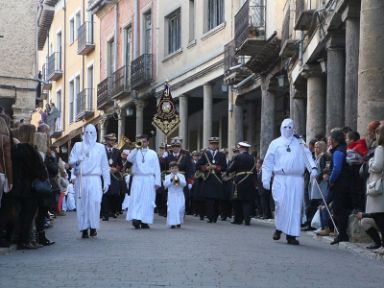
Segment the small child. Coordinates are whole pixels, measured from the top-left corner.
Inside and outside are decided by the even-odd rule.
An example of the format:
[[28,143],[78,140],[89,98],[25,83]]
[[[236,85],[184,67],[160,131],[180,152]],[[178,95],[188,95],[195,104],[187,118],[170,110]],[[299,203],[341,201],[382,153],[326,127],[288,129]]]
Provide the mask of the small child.
[[165,188],[168,188],[167,215],[167,225],[174,229],[175,227],[180,228],[183,221],[185,210],[185,199],[183,189],[187,185],[185,178],[183,174],[179,173],[179,169],[178,165],[176,161],[172,161],[169,165],[171,173],[165,177],[164,184],[163,182]]
[[67,210],[70,211],[76,211],[76,204],[74,186],[74,182],[76,178],[73,174],[71,174],[71,178],[69,183],[67,187],[67,200],[66,198]]

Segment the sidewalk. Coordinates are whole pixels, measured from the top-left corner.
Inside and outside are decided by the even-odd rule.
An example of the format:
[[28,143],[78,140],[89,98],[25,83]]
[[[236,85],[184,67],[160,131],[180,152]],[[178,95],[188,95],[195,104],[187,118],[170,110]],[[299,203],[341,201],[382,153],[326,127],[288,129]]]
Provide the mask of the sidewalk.
[[[384,254],[380,254],[376,253],[372,250],[366,249],[366,246],[370,245],[368,243],[346,242],[339,242],[341,243],[334,245],[340,249],[347,250],[357,255],[380,261],[384,263]],[[333,241],[333,237],[327,236],[318,236],[313,232],[315,231],[302,231],[302,235],[306,235],[311,237],[315,240],[324,242],[329,244]],[[252,221],[267,223],[271,225],[274,225],[274,219],[270,219],[266,220],[252,218]]]

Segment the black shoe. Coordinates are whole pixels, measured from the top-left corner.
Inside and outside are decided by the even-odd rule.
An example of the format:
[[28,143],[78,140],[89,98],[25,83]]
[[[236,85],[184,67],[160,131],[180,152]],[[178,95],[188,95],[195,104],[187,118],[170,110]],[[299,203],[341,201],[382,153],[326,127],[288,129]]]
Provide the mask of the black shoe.
[[92,237],[97,236],[97,232],[96,229],[91,228],[90,231],[90,236]]
[[338,236],[334,238],[334,240],[329,244],[332,245],[339,244],[341,242],[347,242],[349,241],[348,237],[342,237]]
[[140,225],[141,221],[139,220],[135,220],[135,218],[132,222],[132,226],[133,225],[135,229],[140,229]]
[[102,221],[109,221],[109,217],[105,216],[102,218]]
[[84,230],[82,230],[82,238],[84,239],[89,238],[88,233],[88,229]]
[[144,223],[141,224],[141,229],[150,229],[150,226],[148,224]]
[[181,225],[179,224],[175,226],[178,228],[181,228]]
[[273,235],[273,240],[279,240],[281,236],[281,233],[283,233],[279,230],[275,230],[274,234]]
[[212,220],[208,220],[207,223],[214,223],[214,221]]
[[177,227],[175,225],[171,225],[171,229],[175,229]]
[[298,240],[297,241],[296,237],[292,236],[287,236],[287,244],[294,245],[298,245],[300,244]]
[[380,248],[381,247],[381,243],[374,243],[370,245],[366,247],[366,248],[371,250]]
[[227,217],[221,217],[221,221],[226,221]]
[[249,226],[250,224],[250,219],[245,219],[247,220],[244,220],[246,226]]
[[50,241],[50,240],[46,238],[45,233],[44,231],[40,231],[42,232],[38,232],[37,235],[38,243],[44,246],[49,246],[55,244],[55,241]]

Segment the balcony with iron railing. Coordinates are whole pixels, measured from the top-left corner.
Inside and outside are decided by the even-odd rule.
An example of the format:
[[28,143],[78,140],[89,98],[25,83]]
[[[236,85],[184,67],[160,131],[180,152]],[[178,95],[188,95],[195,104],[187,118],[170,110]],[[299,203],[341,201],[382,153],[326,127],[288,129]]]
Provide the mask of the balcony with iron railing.
[[45,64],[43,64],[41,71],[41,88],[43,91],[50,90],[52,87],[51,81],[50,83],[47,76],[47,65]]
[[61,53],[59,52],[55,52],[48,56],[48,59],[47,64],[48,62],[47,69],[47,80],[50,81],[55,81],[61,78],[63,73],[62,66],[62,62]]
[[297,30],[305,31],[309,30],[313,21],[313,16],[315,12],[316,7],[313,5],[311,0],[296,0],[296,21],[294,29]]
[[252,55],[259,46],[264,44],[266,39],[265,36],[265,20],[266,14],[265,5],[265,0],[247,0],[243,5],[235,16],[235,42],[237,54],[242,55]]
[[120,96],[124,94],[125,95],[129,94],[131,90],[130,83],[131,79],[130,78],[130,66],[127,65],[120,68],[113,73],[112,74],[110,78],[111,88],[111,90],[110,88],[112,98],[115,98]]
[[107,77],[107,78],[100,82],[97,86],[97,108],[100,109],[110,102],[111,100],[110,88],[111,86],[110,81],[110,77]]
[[88,0],[88,9],[94,13],[98,12],[100,10],[105,6],[108,4],[112,4],[113,2],[114,1],[106,0]]
[[131,85],[133,89],[140,88],[145,85],[149,84],[152,80],[152,54],[144,54],[142,55],[131,62]]
[[92,22],[86,21],[88,22],[85,22],[79,27],[78,32],[78,43],[77,54],[80,55],[86,55],[95,49],[94,36],[93,38],[94,32],[94,23]]
[[234,39],[224,46],[224,79],[227,84],[235,84],[241,81],[250,75],[252,73],[244,65],[248,56],[240,56],[236,55],[235,43]]
[[292,38],[292,33],[290,21],[291,19],[291,10],[289,5],[285,11],[282,28],[281,43],[281,49],[279,54],[284,58],[293,56],[296,51],[297,45],[296,46],[297,41],[296,40]]
[[86,88],[81,91],[81,92],[77,94],[76,116],[76,120],[88,119],[94,115],[93,106],[93,89],[91,88]]

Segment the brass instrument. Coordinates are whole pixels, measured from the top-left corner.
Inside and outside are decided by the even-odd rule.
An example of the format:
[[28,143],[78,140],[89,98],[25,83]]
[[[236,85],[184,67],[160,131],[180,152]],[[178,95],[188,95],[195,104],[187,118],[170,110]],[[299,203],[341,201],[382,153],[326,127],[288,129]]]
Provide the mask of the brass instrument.
[[131,146],[131,142],[126,136],[122,136],[122,137],[116,147],[117,149],[122,150],[125,148],[129,148],[130,144]]
[[179,182],[179,177],[176,175],[174,175],[172,179],[173,184],[176,186],[178,186],[180,181]]
[[135,148],[140,149],[142,149],[143,145],[143,143],[141,139],[137,139],[135,143]]

